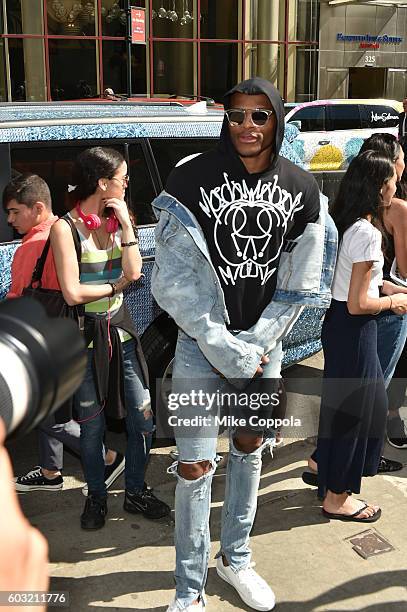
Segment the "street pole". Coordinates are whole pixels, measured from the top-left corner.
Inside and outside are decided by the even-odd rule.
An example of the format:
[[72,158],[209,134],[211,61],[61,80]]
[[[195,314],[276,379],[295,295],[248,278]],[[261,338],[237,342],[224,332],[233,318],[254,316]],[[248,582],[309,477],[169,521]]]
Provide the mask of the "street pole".
[[130,1],[132,0],[127,0],[127,34],[126,38],[127,52],[127,95],[129,98],[132,97],[132,62],[131,64],[132,56],[132,25],[131,8]]

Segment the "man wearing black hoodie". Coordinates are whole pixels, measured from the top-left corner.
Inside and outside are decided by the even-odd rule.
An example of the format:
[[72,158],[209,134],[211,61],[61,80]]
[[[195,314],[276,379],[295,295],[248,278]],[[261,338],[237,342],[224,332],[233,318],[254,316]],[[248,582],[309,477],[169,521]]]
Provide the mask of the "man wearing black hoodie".
[[[251,329],[255,329],[273,299],[281,253],[291,241],[302,234],[306,225],[317,220],[320,210],[319,189],[313,177],[279,154],[284,135],[284,110],[280,94],[270,82],[254,77],[234,87],[225,97],[225,116],[219,146],[174,169],[169,177],[165,192],[153,204],[160,219],[156,230],[157,249],[156,266],[153,277],[153,293],[161,307],[172,315],[180,328],[173,379],[225,379],[239,386],[233,379],[248,379],[248,389],[262,380],[280,377],[282,355],[281,342],[302,309],[290,306],[277,317],[280,326],[278,336],[261,338],[262,346],[250,340]],[[176,597],[167,612],[185,610],[193,612],[206,609],[204,592],[210,544],[209,535],[210,486],[215,468],[216,438],[177,436],[178,452],[176,502]],[[271,610],[275,604],[274,592],[250,566],[249,534],[255,517],[262,451],[271,440],[264,440],[263,430],[232,430],[225,500],[222,517],[221,549],[217,561],[217,575],[235,588],[245,603],[256,610]],[[168,280],[163,278],[165,263],[171,256],[174,262],[174,276],[171,289]],[[185,250],[185,268],[176,269],[175,259]],[[178,227],[178,244],[173,242]],[[182,225],[173,225],[174,216]]]

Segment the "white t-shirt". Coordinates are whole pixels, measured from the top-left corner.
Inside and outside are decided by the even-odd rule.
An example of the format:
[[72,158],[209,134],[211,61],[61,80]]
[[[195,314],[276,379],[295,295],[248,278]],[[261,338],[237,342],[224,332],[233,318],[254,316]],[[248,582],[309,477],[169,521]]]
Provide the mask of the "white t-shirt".
[[335,300],[347,302],[353,264],[366,261],[372,261],[373,263],[368,291],[368,296],[375,298],[379,297],[379,288],[383,283],[383,266],[384,260],[381,247],[382,241],[381,233],[367,219],[360,219],[344,232],[343,238],[340,244],[339,251],[332,288],[332,295]]

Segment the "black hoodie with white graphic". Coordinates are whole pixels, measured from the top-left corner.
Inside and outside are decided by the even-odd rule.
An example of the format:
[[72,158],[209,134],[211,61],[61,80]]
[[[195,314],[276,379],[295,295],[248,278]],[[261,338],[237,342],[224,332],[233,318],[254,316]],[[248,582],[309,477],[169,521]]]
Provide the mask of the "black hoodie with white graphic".
[[279,155],[284,135],[284,109],[281,97],[277,89],[267,81],[256,77],[239,84],[226,94],[224,103],[225,109],[229,108],[232,94],[241,93],[250,95],[264,94],[269,98],[276,116],[274,154],[267,169],[259,173],[250,174],[246,169],[230,139],[229,124],[225,116],[219,144],[215,149],[200,155],[173,170],[168,178],[166,191],[175,197],[194,214],[205,236],[212,262],[222,286],[230,319],[229,329],[246,330],[253,326],[275,293],[278,266],[284,240],[296,237],[302,233],[306,224],[317,220],[320,207],[318,186],[313,176]]

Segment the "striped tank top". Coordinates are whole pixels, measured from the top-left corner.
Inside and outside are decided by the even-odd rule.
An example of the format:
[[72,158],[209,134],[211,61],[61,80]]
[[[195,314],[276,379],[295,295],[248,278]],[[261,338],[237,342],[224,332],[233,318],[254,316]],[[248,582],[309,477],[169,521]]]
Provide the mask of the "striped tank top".
[[[121,233],[120,228],[115,234],[114,239],[114,243],[109,245],[108,249],[98,249],[90,239],[85,237],[77,227],[80,239],[81,247],[81,267],[80,280],[81,284],[98,285],[110,282],[116,283],[122,275],[122,264]],[[119,293],[109,299],[107,296],[85,304],[85,314],[91,316],[97,314],[106,316],[110,313],[111,318],[119,310],[123,302],[123,293]],[[122,342],[132,338],[128,333],[118,328],[118,331]],[[91,343],[88,347],[93,347]]]

